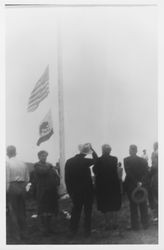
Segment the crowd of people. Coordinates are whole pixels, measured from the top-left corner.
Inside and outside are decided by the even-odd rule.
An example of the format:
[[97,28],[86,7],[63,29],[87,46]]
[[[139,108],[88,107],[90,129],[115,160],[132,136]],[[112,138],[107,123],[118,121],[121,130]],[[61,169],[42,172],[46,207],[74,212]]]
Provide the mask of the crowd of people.
[[[89,142],[79,146],[79,153],[66,161],[65,168],[65,181],[67,192],[72,202],[72,207],[69,232],[71,237],[77,235],[82,210],[84,210],[84,236],[88,238],[91,234],[92,222],[92,208],[95,199],[97,208],[104,216],[106,230],[114,230],[119,227],[119,223],[117,215],[121,208],[123,195],[126,193],[129,201],[131,226],[126,229],[139,230],[140,228],[147,229],[150,225],[149,207],[153,213],[154,222],[158,220],[158,142],[153,144],[153,151],[151,157],[151,165],[149,167],[147,153],[143,149],[143,154],[140,158],[137,154],[137,145],[129,145],[129,156],[123,159],[125,174],[126,172],[125,181],[122,177],[123,173],[123,169],[117,157],[111,155],[112,147],[107,144],[102,145],[102,155],[99,157]],[[6,166],[6,186],[7,196],[6,200],[8,216],[10,220],[10,229],[18,241],[25,237],[26,227],[26,195],[28,191],[36,201],[37,205],[37,213],[42,225],[44,235],[54,233],[51,224],[52,216],[59,213],[59,205],[60,197],[58,191],[60,184],[60,170],[59,166],[55,167],[47,161],[48,152],[44,151],[38,152],[38,162],[34,164],[33,171],[29,172],[27,165],[16,157],[16,147],[11,145],[7,147],[7,154],[8,158]],[[93,157],[86,157],[90,155]]]

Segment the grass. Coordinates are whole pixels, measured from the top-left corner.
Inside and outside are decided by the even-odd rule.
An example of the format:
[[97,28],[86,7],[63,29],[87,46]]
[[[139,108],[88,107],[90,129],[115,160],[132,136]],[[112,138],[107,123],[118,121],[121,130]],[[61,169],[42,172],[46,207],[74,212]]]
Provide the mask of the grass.
[[[35,202],[31,199],[27,200],[27,226],[26,240],[18,241],[14,241],[11,236],[7,233],[7,244],[33,244],[31,245],[40,244],[63,244],[61,245],[70,244],[158,244],[158,226],[151,224],[150,228],[146,230],[142,230],[135,232],[131,231],[127,231],[126,228],[130,223],[128,202],[126,197],[123,197],[122,207],[118,214],[119,228],[118,230],[110,231],[106,231],[104,225],[104,218],[103,214],[96,209],[96,205],[95,201],[93,206],[92,223],[92,232],[91,237],[87,238],[83,238],[83,214],[82,214],[79,227],[79,231],[76,238],[72,239],[68,236],[69,232],[69,221],[62,212],[64,210],[71,212],[71,208],[72,204],[70,199],[60,200],[59,203],[60,207],[60,211],[58,216],[52,219],[52,225],[55,232],[49,236],[44,236],[41,230],[41,226],[38,218],[32,218],[31,216],[36,213],[36,206]],[[7,232],[10,227],[9,223],[7,223]]]

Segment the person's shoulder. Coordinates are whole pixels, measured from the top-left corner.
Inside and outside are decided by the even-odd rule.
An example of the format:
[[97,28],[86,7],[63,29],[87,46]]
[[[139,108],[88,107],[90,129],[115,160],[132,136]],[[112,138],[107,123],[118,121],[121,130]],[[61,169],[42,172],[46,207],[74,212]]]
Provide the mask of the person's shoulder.
[[66,162],[70,162],[75,159],[76,156],[74,156],[68,159],[67,160]]
[[20,162],[17,157],[12,157],[7,159],[8,164],[12,164]]
[[6,160],[6,165],[8,165],[10,163],[10,159],[8,157]]
[[130,160],[131,159],[130,156],[128,156],[123,159],[124,161],[125,162]]
[[110,156],[110,157],[113,161],[117,161],[119,159],[115,156]]
[[136,158],[135,156],[136,160],[137,160],[141,162],[145,162],[145,159],[137,155],[136,154]]
[[46,166],[50,168],[53,168],[53,164],[48,162],[46,162]]
[[139,160],[141,164],[146,165],[147,165],[147,161],[143,158],[138,156],[138,162]]
[[[37,161],[34,165],[34,171],[36,172],[40,172],[41,171],[42,172],[43,169],[45,171],[47,168],[43,168],[45,169],[41,168],[43,167],[43,163],[42,163],[38,161],[38,163]],[[47,166],[47,163],[45,163],[44,166]]]
[[13,157],[13,162],[17,163],[18,164],[24,166],[22,167],[26,167],[27,166],[25,162],[20,159],[16,157],[14,159]]
[[38,167],[39,165],[40,167],[40,162],[35,162],[34,164],[34,168]]
[[66,160],[66,165],[70,164],[72,162],[76,159],[76,155]]

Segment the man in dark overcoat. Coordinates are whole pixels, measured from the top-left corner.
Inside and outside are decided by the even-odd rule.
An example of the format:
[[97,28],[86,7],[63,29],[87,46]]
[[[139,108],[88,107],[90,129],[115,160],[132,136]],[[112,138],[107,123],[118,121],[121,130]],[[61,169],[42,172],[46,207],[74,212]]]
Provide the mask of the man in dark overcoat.
[[[93,194],[93,187],[91,175],[90,166],[92,166],[97,158],[97,154],[95,152],[92,148],[90,144],[85,144],[79,146],[80,153],[71,158],[67,160],[65,167],[65,181],[67,190],[72,200],[73,206],[71,215],[70,226],[71,233],[74,235],[77,233],[78,227],[79,222],[82,209],[84,206],[84,233],[86,237],[90,235],[91,231],[91,216],[92,212]],[[93,159],[85,158],[85,157],[89,152],[90,154],[92,149],[92,158]]]
[[137,146],[135,145],[130,145],[129,150],[130,157],[124,158],[124,166],[126,175],[124,183],[124,188],[127,193],[130,204],[131,224],[131,229],[134,230],[138,230],[139,228],[139,216],[138,212],[140,212],[141,218],[141,222],[144,229],[148,229],[148,212],[147,199],[146,199],[138,205],[132,198],[132,193],[134,189],[138,186],[142,186],[146,188],[147,188],[147,180],[149,172],[148,169],[148,165],[146,161],[142,158],[138,156],[137,155]]

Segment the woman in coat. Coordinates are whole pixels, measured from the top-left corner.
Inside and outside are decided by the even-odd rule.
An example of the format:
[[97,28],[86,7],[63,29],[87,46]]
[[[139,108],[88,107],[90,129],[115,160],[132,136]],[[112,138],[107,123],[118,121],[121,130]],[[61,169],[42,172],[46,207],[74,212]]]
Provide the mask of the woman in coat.
[[53,214],[57,214],[58,210],[58,193],[59,177],[57,173],[51,164],[46,162],[46,161],[48,154],[46,151],[40,151],[38,154],[39,162],[35,163],[34,167],[34,171],[32,175],[32,181],[31,179],[32,186],[32,190],[36,199],[37,203],[38,211],[38,215],[40,216],[42,224],[44,228],[46,233],[50,233],[52,231],[50,225],[51,219]]
[[[106,144],[102,146],[102,155],[97,161],[93,168],[93,172],[94,172],[96,177],[95,180],[96,188],[96,192],[97,206],[98,210],[104,213],[106,222],[106,229],[111,229],[109,228],[115,229],[117,225],[116,224],[116,213],[112,212],[118,211],[121,207],[121,191],[120,182],[118,174],[117,163],[117,158],[113,156],[110,155],[111,151],[111,147],[107,144]],[[108,216],[108,212],[110,212],[110,216]],[[111,216],[111,220],[109,222],[109,220]]]

